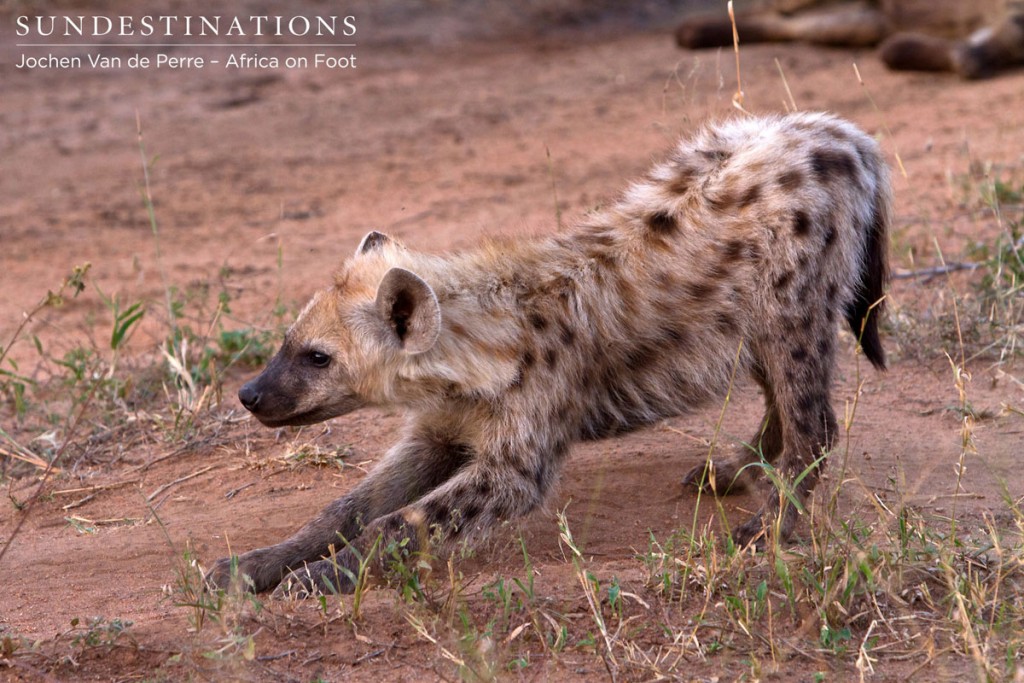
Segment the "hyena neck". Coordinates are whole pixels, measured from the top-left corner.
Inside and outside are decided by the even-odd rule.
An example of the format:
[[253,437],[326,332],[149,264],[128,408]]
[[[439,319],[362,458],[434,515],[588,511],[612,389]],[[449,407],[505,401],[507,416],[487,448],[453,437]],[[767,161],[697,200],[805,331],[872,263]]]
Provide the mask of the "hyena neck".
[[[537,333],[539,328],[571,316],[561,310],[570,304],[567,297],[585,289],[596,271],[605,265],[594,261],[610,257],[619,246],[604,229],[591,227],[593,216],[559,236],[493,240],[476,249],[443,257],[396,251],[389,258],[388,266],[407,268],[422,277],[434,290],[441,308],[442,332],[434,349],[403,362],[395,386],[395,404],[429,411],[451,402],[491,402],[501,398],[517,380],[523,362],[524,340]],[[595,224],[607,223],[601,218]]]

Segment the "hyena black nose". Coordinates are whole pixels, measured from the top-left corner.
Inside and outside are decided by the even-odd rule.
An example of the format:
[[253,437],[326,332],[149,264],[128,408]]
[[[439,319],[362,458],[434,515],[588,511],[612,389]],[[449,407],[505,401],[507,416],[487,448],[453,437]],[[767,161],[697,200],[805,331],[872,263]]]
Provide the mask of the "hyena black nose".
[[254,387],[252,381],[242,386],[238,393],[238,398],[244,407],[251,412],[255,412],[260,402],[261,396],[260,392]]

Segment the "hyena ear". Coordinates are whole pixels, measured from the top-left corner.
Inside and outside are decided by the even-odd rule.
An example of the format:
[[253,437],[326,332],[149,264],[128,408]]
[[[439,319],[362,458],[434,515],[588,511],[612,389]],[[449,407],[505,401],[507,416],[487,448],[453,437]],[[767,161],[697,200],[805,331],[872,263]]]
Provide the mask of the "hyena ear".
[[407,354],[418,354],[429,350],[436,342],[440,333],[441,323],[441,315],[438,301],[433,289],[421,278],[412,272],[395,266],[386,273],[379,284],[376,296],[376,306],[379,313],[385,321],[389,323],[397,342]]
[[356,250],[355,257],[372,251],[378,250],[386,244],[395,242],[389,236],[377,231],[372,231],[364,236]]

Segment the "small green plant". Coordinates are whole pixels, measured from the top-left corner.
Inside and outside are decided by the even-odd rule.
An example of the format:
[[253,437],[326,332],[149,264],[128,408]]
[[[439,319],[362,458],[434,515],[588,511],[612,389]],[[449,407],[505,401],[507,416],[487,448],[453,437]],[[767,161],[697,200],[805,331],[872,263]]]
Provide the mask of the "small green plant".
[[524,566],[524,579],[514,578],[513,580],[526,599],[528,603],[533,603],[535,599],[535,584],[534,586],[535,575],[534,568],[529,556],[524,538],[519,536],[519,542],[523,558]]
[[84,625],[77,616],[70,621],[71,628],[68,633],[72,636],[71,641],[72,645],[80,649],[103,647],[110,648],[116,645],[118,640],[123,636],[132,625],[133,621],[116,618],[109,620],[101,616],[96,616],[89,619]]
[[[175,583],[164,587],[164,593],[174,606],[187,609],[190,629],[198,637],[209,622],[221,629],[210,650],[205,651],[203,657],[217,659],[238,655],[250,662],[255,656],[255,645],[254,634],[245,627],[244,622],[248,614],[258,615],[263,610],[263,604],[254,593],[251,579],[246,575],[240,573],[237,557],[232,555],[227,589],[212,586],[207,582],[204,571],[194,553],[190,542],[186,542],[175,565]],[[150,508],[150,512],[171,548],[175,547],[168,531],[154,509]]]
[[176,580],[173,586],[165,587],[165,592],[174,606],[187,609],[190,628],[197,638],[209,638],[203,635],[208,624],[212,624],[218,631],[211,641],[206,642],[202,656],[207,659],[218,660],[240,658],[246,661],[254,661],[256,654],[255,631],[246,625],[248,618],[258,616],[264,607],[252,590],[253,586],[248,576],[240,574],[236,556],[231,559],[229,589],[214,588],[206,582],[204,573],[191,548],[187,542],[176,565]]
[[409,548],[409,538],[404,538],[399,541],[391,540],[382,548],[382,558],[386,568],[386,576],[389,584],[397,588],[402,599],[407,602],[417,602],[422,601],[426,598],[421,577],[430,570],[430,561],[419,552],[411,552]]
[[[352,586],[352,608],[350,619],[354,622],[360,619],[362,603],[371,578],[370,568],[378,561],[378,554],[383,537],[379,534],[373,544],[365,553],[360,552],[357,547],[345,539],[341,539],[342,546],[356,558],[356,566],[354,570],[339,561],[337,547],[333,544],[329,546],[327,559],[331,562],[334,573],[333,577],[323,577],[327,585],[327,593],[342,601],[342,587],[346,582]],[[313,595],[318,601],[322,614],[326,616],[328,603],[327,596],[315,590]],[[285,586],[285,593],[293,589],[289,586]]]
[[607,601],[610,608],[617,620],[621,621],[623,617],[623,601],[622,590],[617,577],[613,577],[607,588]]
[[599,591],[599,583],[592,573],[585,568],[582,551],[575,540],[569,526],[565,510],[561,510],[557,515],[560,543],[570,552],[570,560],[582,589],[592,617],[597,628],[602,637],[603,650],[602,655],[606,667],[610,673],[619,670],[619,665],[615,655],[613,646],[616,634],[610,632],[600,606]]
[[520,535],[519,539],[524,565],[524,578],[514,577],[509,579],[499,577],[482,588],[481,593],[483,598],[501,608],[501,623],[503,628],[508,628],[510,617],[515,614],[521,614],[534,604],[535,599],[534,570],[527,551],[524,539]]
[[352,453],[351,446],[333,447],[324,447],[312,442],[293,444],[280,459],[291,468],[307,467],[344,469],[346,465],[346,458],[350,457]]
[[836,656],[843,656],[848,650],[853,637],[849,627],[835,628],[823,623],[820,631],[819,640],[821,646]]
[[436,633],[437,619],[432,619],[429,626],[423,617],[408,612],[404,617],[421,639],[434,645],[443,659],[456,665],[459,678],[471,681],[487,681],[494,680],[499,665],[495,655],[494,641],[488,629],[482,632],[476,626],[470,613],[464,608],[459,611],[460,630],[454,650],[442,644]]
[[369,550],[363,555],[359,554],[353,546],[353,550],[356,554],[358,561],[356,576],[348,575],[353,584],[353,596],[352,619],[355,620],[359,618],[361,610],[362,601],[365,595],[370,577],[369,570],[371,561],[375,558],[380,546],[382,540],[382,536],[378,536]]
[[[192,630],[196,632],[201,631],[209,618],[219,619],[225,600],[225,592],[216,590],[208,590],[202,570],[190,547],[186,545],[175,567],[176,581],[173,587],[165,590],[170,597],[175,607],[187,608],[189,612],[189,623]],[[231,576],[237,580],[238,574],[237,557],[232,559]]]
[[1020,205],[1024,200],[1024,184],[1018,183],[1013,180],[1005,179],[998,174],[988,183],[983,183],[980,188],[981,200],[986,206]]
[[216,349],[213,355],[214,360],[223,368],[239,365],[250,368],[258,367],[267,363],[275,352],[275,343],[277,336],[272,330],[257,330],[250,328],[232,330],[221,330],[214,340]]
[[144,303],[140,301],[135,302],[122,309],[122,302],[117,295],[107,297],[97,285],[95,289],[113,317],[113,322],[109,344],[112,354],[108,367],[107,375],[112,378],[115,373],[119,355],[143,318],[146,311]]
[[[13,407],[15,416],[20,419],[25,417],[29,407],[27,389],[39,387],[37,381],[22,374],[18,364],[10,355],[10,351],[21,338],[25,329],[44,309],[61,307],[69,297],[76,298],[85,290],[87,277],[92,264],[86,263],[74,267],[70,274],[66,276],[56,291],[50,290],[25,314],[5,345],[0,346],[0,396],[6,396]],[[44,356],[42,341],[33,334],[31,338],[34,347],[39,356]],[[0,412],[3,406],[9,401],[1,401]]]
[[509,661],[506,667],[507,670],[513,673],[524,670],[530,666],[530,661],[529,652],[524,655],[518,656]]
[[30,650],[32,646],[31,642],[24,638],[8,634],[5,634],[0,640],[0,662],[10,666],[10,662],[14,660],[15,656],[26,650]]
[[510,615],[523,609],[523,604],[521,599],[517,598],[511,582],[500,577],[491,583],[486,585],[482,588],[481,593],[485,600],[492,602],[502,610],[502,623],[507,626]]
[[1002,356],[1007,357],[1018,352],[1021,345],[1020,328],[1024,320],[1024,222],[1004,219],[1004,229],[991,246],[983,245],[977,246],[976,254],[982,265],[982,276],[978,286],[983,316],[993,328],[997,336],[996,343],[1000,345]]
[[65,517],[65,521],[80,534],[96,534],[97,530],[95,526],[91,525],[87,521],[77,517],[71,516]]

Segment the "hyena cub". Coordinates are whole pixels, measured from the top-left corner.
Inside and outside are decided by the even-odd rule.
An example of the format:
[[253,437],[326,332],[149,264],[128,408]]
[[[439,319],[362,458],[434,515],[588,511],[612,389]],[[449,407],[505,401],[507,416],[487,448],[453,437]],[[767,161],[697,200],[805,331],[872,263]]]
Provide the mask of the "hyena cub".
[[[265,426],[313,424],[367,406],[401,406],[409,416],[402,436],[365,480],[285,541],[240,555],[237,566],[257,590],[290,586],[301,595],[313,588],[352,590],[347,573],[379,538],[414,552],[435,537],[451,543],[537,508],[554,486],[572,443],[627,432],[723,398],[737,360],[764,391],[766,411],[755,449],[741,448],[732,457],[692,469],[684,481],[726,492],[745,464],[765,459],[796,486],[796,500],[804,501],[815,485],[820,459],[830,448],[838,428],[829,397],[837,315],[845,319],[875,367],[885,367],[877,326],[887,274],[887,232],[892,213],[888,172],[875,141],[849,123],[826,114],[796,114],[783,117],[744,118],[712,126],[682,144],[608,208],[587,217],[571,232],[536,239],[490,242],[473,251],[446,256],[418,254],[377,231],[367,235],[327,288],[317,293],[287,333],[282,347],[263,373],[240,389],[239,399]],[[762,542],[766,534],[791,535],[798,510],[772,491],[756,515],[733,530],[738,543]],[[230,581],[230,559],[221,559],[209,577],[221,587]]]

